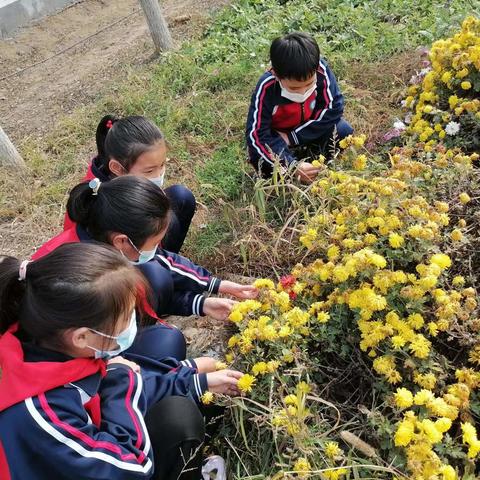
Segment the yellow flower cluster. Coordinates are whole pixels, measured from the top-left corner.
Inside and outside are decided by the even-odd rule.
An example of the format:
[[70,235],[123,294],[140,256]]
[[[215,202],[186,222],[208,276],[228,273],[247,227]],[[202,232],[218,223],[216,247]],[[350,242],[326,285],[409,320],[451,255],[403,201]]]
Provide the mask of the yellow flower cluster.
[[470,422],[466,422],[461,425],[463,436],[463,442],[469,446],[468,455],[469,458],[473,458],[477,457],[480,452],[480,441],[477,437],[477,433],[475,428]]
[[272,280],[268,279],[258,279],[254,281],[253,285],[258,289],[266,288],[267,289],[274,289],[275,287],[274,283]]
[[244,318],[245,315],[258,310],[262,307],[262,304],[254,300],[246,300],[235,305],[230,314],[229,317],[230,320],[235,323],[241,322]]
[[[370,358],[373,372],[380,387],[376,393],[388,408],[388,414],[382,417],[396,425],[393,441],[413,480],[455,480],[463,475],[468,459],[478,459],[480,444],[474,424],[468,422],[471,409],[478,408],[478,394],[471,393],[480,387],[480,342],[474,340],[480,325],[475,289],[466,288],[466,279],[460,275],[448,275],[458,270],[458,265],[452,265],[457,249],[469,243],[467,220],[453,220],[460,210],[466,214],[476,198],[475,189],[466,184],[473,176],[473,163],[480,158],[477,153],[466,153],[451,139],[470,122],[480,120],[480,100],[474,94],[478,82],[480,21],[469,17],[458,35],[434,45],[431,54],[432,70],[426,74],[421,85],[411,86],[406,103],[412,114],[412,121],[407,130],[407,144],[390,150],[388,160],[361,150],[366,140],[364,136],[350,136],[340,142],[343,152],[328,168],[322,168],[316,180],[303,195],[309,200],[299,241],[314,260],[305,265],[298,264],[277,284],[265,278],[254,283],[260,292],[258,299],[239,302],[229,315],[239,331],[229,339],[227,361],[236,361],[247,373],[241,381],[242,390],[261,403],[268,399],[268,413],[256,425],[268,425],[282,441],[294,472],[306,476],[315,468],[322,470],[321,478],[337,479],[347,474],[348,457],[334,439],[311,441],[325,417],[313,400],[308,384],[292,383],[307,372],[315,373],[324,346],[356,348]],[[323,451],[313,454],[312,443],[323,446]],[[450,199],[444,193],[452,191],[452,185],[459,185]],[[451,355],[444,354],[454,344]]]
[[280,364],[280,362],[273,360],[269,360],[271,361],[265,362],[261,361],[254,364],[251,370],[254,376],[262,375],[275,372],[278,368]]
[[333,459],[343,454],[343,450],[339,447],[338,443],[330,441],[331,442],[326,442],[325,446],[324,447],[324,451],[327,457],[331,459]]
[[311,468],[310,464],[306,458],[302,457],[300,457],[295,463],[293,469],[294,472],[299,474],[306,473],[310,472]]
[[283,399],[284,407],[273,411],[271,422],[274,427],[285,430],[284,431],[292,437],[297,437],[309,431],[305,422],[311,416],[310,411],[306,406],[307,396],[311,389],[311,387],[305,382],[299,382],[296,386],[295,393],[288,394]]
[[433,449],[434,445],[441,442],[445,434],[450,428],[452,424],[450,419],[442,417],[434,421],[428,418],[421,420],[412,410],[405,412],[403,420],[399,424],[394,438],[396,446],[406,447],[407,460],[409,468],[413,473],[415,478],[433,478],[437,475],[443,475],[443,478],[456,479],[457,477],[454,469],[449,465],[443,463],[438,455]]
[[365,142],[366,138],[366,135],[362,134],[363,135],[356,136],[350,135],[341,140],[339,143],[340,148],[345,149],[349,147],[349,146],[353,146],[359,148],[363,146]]
[[[396,446],[405,447],[410,470],[414,473],[414,478],[431,478],[436,475],[448,473],[448,478],[457,478],[455,472],[451,466],[443,464],[438,456],[433,450],[434,445],[442,442],[444,434],[450,430],[453,421],[457,419],[461,410],[468,410],[471,388],[477,388],[480,382],[480,373],[467,369],[463,369],[456,372],[456,377],[469,383],[460,382],[449,386],[442,397],[436,397],[430,389],[425,388],[418,391],[414,394],[406,388],[398,388],[394,396],[395,405],[401,409],[417,406],[426,409],[427,414],[437,418],[433,420],[422,414],[423,419],[412,410],[405,412],[403,420],[398,424],[394,439]],[[469,446],[468,457],[472,458],[476,457],[480,451],[480,443],[474,426],[467,422],[462,424],[463,442]]]
[[427,142],[428,147],[432,142],[469,134],[462,129],[467,130],[473,123],[480,124],[480,99],[478,95],[472,94],[472,84],[480,69],[480,20],[474,17],[469,17],[463,22],[461,31],[451,38],[437,41],[432,46],[430,53],[431,68],[425,76],[421,84],[416,84],[409,87],[405,106],[414,112],[407,132],[417,136],[421,142]]
[[202,403],[202,404],[207,405],[213,402],[214,400],[214,396],[212,392],[208,391],[202,395],[200,399]]
[[322,471],[323,478],[324,477],[329,480],[338,480],[344,476],[348,473],[348,469],[344,468],[334,468],[336,469],[327,470],[323,472]]

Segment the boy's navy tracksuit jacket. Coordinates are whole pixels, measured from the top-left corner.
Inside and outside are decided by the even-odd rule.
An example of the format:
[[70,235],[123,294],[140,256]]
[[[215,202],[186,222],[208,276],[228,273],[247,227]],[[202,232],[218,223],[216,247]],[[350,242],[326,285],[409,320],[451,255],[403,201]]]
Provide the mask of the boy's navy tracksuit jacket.
[[317,88],[304,103],[295,103],[282,96],[280,83],[270,70],[262,75],[253,93],[247,119],[246,134],[246,139],[250,161],[256,166],[263,162],[271,165],[275,162],[272,157],[272,152],[280,158],[282,164],[287,167],[297,159],[277,131],[287,134],[291,147],[313,143],[326,134],[330,134],[343,115],[344,101],[335,77],[325,61],[321,58],[317,71]]

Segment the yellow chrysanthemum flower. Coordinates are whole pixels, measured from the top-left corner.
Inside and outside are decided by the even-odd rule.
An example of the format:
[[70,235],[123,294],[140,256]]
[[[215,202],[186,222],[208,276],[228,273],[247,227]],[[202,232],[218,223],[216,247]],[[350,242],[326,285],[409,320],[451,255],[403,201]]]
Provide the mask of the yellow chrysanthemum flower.
[[249,374],[244,374],[238,381],[238,388],[241,392],[246,393],[251,392],[252,388],[256,381],[255,377]]
[[430,259],[430,263],[436,265],[442,269],[446,269],[450,267],[451,265],[451,260],[449,256],[448,255],[439,253],[440,254],[434,254]]
[[207,391],[200,397],[202,404],[206,405],[210,404],[214,400],[214,396],[212,392],[208,391]]
[[339,446],[337,442],[329,441],[331,442],[326,442],[325,446],[324,447],[324,451],[327,457],[333,459],[343,453],[342,449]]
[[413,395],[408,389],[404,388],[398,388],[394,396],[395,403],[397,407],[402,408],[409,408],[413,403]]
[[389,236],[389,243],[392,248],[400,248],[404,243],[404,238],[400,235],[396,233],[391,233]]
[[450,236],[453,241],[461,241],[463,237],[463,236],[462,232],[458,229],[454,229],[451,233]]
[[215,364],[215,368],[218,372],[218,370],[223,370],[227,368],[227,364],[226,363],[221,361],[217,361]]
[[243,315],[240,311],[236,310],[233,310],[230,314],[228,319],[235,323],[238,323],[242,321],[243,319]]
[[395,433],[394,440],[396,446],[406,446],[412,441],[414,434],[414,423],[409,419],[404,419],[399,425]]
[[293,471],[296,473],[306,473],[310,472],[311,468],[309,461],[305,458],[303,457],[299,457],[301,458],[298,458],[293,467]]

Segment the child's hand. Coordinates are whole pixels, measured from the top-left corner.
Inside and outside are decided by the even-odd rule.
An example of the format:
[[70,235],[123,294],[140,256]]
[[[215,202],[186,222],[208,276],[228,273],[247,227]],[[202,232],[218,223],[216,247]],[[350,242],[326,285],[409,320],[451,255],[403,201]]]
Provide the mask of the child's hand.
[[238,381],[242,376],[242,373],[234,370],[219,370],[219,371],[207,374],[208,390],[213,393],[225,394],[232,395],[239,395],[239,391],[237,387]]
[[296,172],[298,174],[299,180],[303,183],[309,184],[313,182],[320,171],[320,168],[314,167],[311,163],[305,162],[299,162]]
[[197,366],[198,373],[209,373],[214,372],[218,369],[216,369],[217,360],[211,357],[198,357],[200,358],[195,358],[194,360]]
[[205,314],[217,320],[225,320],[231,312],[232,308],[237,302],[233,301],[233,300],[214,297],[210,297],[205,300],[203,307],[203,310]]
[[258,297],[258,290],[252,285],[242,285],[238,283],[229,281],[223,281],[222,279],[219,289],[219,293],[228,294],[233,296],[239,299],[252,299]]
[[139,365],[135,363],[120,356],[117,356],[107,361],[107,365],[118,364],[122,364],[127,366],[131,368],[134,372],[139,373],[141,369]]

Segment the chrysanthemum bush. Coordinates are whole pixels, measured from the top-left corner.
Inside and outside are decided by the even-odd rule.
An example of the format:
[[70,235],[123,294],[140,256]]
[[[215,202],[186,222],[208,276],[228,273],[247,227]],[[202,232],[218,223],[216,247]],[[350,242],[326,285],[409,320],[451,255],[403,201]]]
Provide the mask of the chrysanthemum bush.
[[423,141],[434,142],[442,139],[447,146],[460,146],[471,151],[480,150],[480,22],[474,16],[464,21],[460,32],[448,39],[435,42],[430,50],[428,66],[412,79],[412,84],[408,90],[408,95],[404,103],[409,112],[407,116],[408,131]]
[[[239,385],[245,395],[230,402],[224,442],[226,454],[237,478],[276,478],[306,477],[326,479],[361,478],[411,478],[419,480],[477,479],[476,463],[480,455],[476,424],[480,416],[480,321],[477,315],[476,272],[470,245],[474,236],[472,206],[477,205],[477,154],[468,148],[472,143],[467,130],[461,135],[468,145],[464,150],[460,141],[447,143],[443,135],[423,137],[412,127],[402,136],[403,144],[383,153],[371,154],[365,147],[365,136],[348,137],[339,145],[344,149],[308,189],[293,189],[281,181],[274,186],[277,191],[287,189],[299,211],[301,228],[297,235],[304,259],[278,280],[258,279],[259,298],[238,303],[229,318],[236,329],[229,341],[226,362],[246,372]],[[436,77],[441,74],[436,64],[467,66],[459,61],[478,52],[480,21],[470,18],[464,22],[460,36],[434,44],[432,62]],[[462,126],[475,119],[477,114],[464,106],[454,116]],[[470,62],[467,75],[475,91],[478,80],[478,63]],[[444,82],[444,91],[459,87],[455,80]],[[440,46],[453,43],[459,47],[447,48],[448,54],[440,55]],[[418,97],[407,104],[427,102],[418,90]]]

